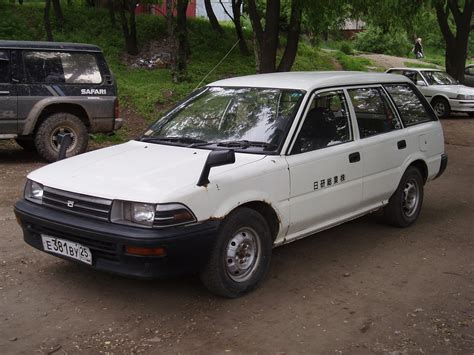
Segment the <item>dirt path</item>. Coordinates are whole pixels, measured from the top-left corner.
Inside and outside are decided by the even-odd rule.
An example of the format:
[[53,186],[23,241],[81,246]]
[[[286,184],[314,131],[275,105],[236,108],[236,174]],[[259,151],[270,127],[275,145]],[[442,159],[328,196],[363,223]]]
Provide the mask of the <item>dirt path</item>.
[[392,67],[406,67],[405,63],[408,62],[423,65],[431,64],[422,61],[410,58],[392,56],[383,54],[361,54],[357,56],[366,58],[372,61],[375,66],[381,68],[385,70]]
[[422,213],[417,223],[408,229],[391,228],[381,223],[379,214],[373,214],[274,250],[270,274],[262,287],[242,299],[228,300],[212,297],[194,276],[164,281],[141,281],[102,273],[49,256],[26,245],[12,211],[12,205],[22,194],[26,173],[45,164],[33,154],[23,152],[13,144],[0,144],[0,354],[65,354],[208,353],[330,353],[335,354],[404,353],[469,354],[474,351],[474,206],[472,183],[474,176],[474,119],[458,118],[444,120],[449,165],[445,175],[426,186]]

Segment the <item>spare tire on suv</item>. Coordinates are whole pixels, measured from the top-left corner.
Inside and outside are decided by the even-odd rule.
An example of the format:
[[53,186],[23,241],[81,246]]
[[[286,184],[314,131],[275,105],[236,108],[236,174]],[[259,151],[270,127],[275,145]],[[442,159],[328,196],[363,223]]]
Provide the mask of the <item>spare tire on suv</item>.
[[69,113],[55,113],[46,118],[38,127],[34,139],[35,146],[39,155],[46,160],[50,162],[57,160],[60,146],[60,136],[63,134],[70,134],[72,141],[66,152],[66,157],[73,156],[85,152],[88,144],[88,134],[87,129],[83,122],[77,117]]

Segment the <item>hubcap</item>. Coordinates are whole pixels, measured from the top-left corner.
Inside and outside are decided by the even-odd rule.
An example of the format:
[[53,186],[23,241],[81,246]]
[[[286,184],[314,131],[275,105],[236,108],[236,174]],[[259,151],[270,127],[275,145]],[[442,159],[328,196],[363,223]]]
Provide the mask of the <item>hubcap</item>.
[[71,144],[70,145],[67,150],[67,152],[70,152],[75,148],[76,144],[76,137],[75,133],[72,129],[68,127],[61,126],[59,127],[58,127],[52,132],[50,141],[51,145],[51,146],[55,151],[59,151],[60,141],[59,135],[65,134],[69,134],[71,136],[72,140]]
[[435,104],[434,109],[437,115],[439,116],[443,116],[446,110],[445,105],[441,102],[439,102]]
[[419,202],[419,188],[417,182],[413,179],[409,179],[406,183],[403,192],[402,208],[404,213],[407,218],[413,216],[417,209]]
[[246,227],[237,231],[230,240],[227,246],[225,258],[226,271],[229,277],[236,282],[243,282],[249,279],[254,273],[257,268],[260,258],[260,241],[255,231],[250,228]]

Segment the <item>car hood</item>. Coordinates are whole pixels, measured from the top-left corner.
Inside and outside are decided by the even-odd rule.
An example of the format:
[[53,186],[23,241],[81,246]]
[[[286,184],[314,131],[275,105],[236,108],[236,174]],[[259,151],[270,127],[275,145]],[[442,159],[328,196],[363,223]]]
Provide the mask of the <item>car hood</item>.
[[450,93],[456,95],[460,94],[469,95],[474,95],[474,88],[469,87],[462,85],[431,85],[427,87],[434,91],[448,93]]
[[[210,150],[157,144],[133,141],[127,143],[90,152],[45,166],[29,174],[28,178],[49,187],[82,194],[110,199],[118,199],[145,202],[172,202],[166,199],[171,198],[177,193],[182,193],[184,189],[204,189],[196,186],[199,177]],[[266,156],[257,154],[235,153],[236,159],[235,163],[211,169],[210,179],[222,173],[259,160]]]

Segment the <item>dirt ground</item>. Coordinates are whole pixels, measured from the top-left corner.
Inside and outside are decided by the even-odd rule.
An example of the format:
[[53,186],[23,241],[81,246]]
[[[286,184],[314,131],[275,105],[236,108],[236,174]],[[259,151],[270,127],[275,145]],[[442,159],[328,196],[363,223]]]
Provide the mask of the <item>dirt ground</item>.
[[243,298],[230,300],[212,297],[194,276],[164,281],[141,281],[102,273],[46,255],[25,244],[12,210],[13,203],[21,196],[26,174],[44,164],[33,154],[23,152],[12,143],[0,142],[0,354],[133,353],[251,353],[335,353],[356,354],[379,353],[401,354],[406,353],[473,354],[474,345],[474,119],[460,117],[444,120],[449,160],[448,169],[442,177],[426,186],[424,206],[418,222],[407,230],[385,226],[376,213],[282,247],[275,249],[268,278],[259,289]]
[[405,63],[408,62],[416,64],[426,65],[427,63],[420,60],[415,59],[411,58],[399,57],[382,54],[369,53],[371,54],[362,54],[358,56],[366,58],[371,60],[374,65],[385,70],[390,68],[399,67],[406,67]]

